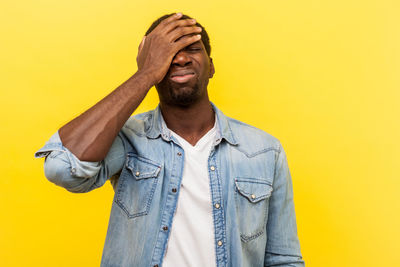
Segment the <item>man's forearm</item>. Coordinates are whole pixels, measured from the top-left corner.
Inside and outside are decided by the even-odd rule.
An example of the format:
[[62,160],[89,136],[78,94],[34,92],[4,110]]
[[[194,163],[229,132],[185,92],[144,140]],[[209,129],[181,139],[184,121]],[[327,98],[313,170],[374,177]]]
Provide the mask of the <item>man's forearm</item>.
[[201,32],[201,27],[194,26],[197,22],[193,19],[180,19],[183,15],[179,13],[170,16],[162,21],[151,33],[144,37],[140,45],[137,60],[139,71],[105,98],[81,115],[64,126],[59,131],[59,135],[63,145],[67,148],[81,161],[100,161],[104,159],[116,136],[126,121],[142,101],[150,88],[161,81],[167,73],[173,58],[180,50],[195,42],[200,40],[201,36],[195,33]]
[[91,108],[79,116],[62,127],[59,131],[60,138],[64,146],[68,148],[79,160],[86,161],[100,161],[104,159],[108,152],[117,134],[130,116],[136,109],[142,101],[153,84],[149,76],[142,72],[137,72],[125,82],[95,105]]

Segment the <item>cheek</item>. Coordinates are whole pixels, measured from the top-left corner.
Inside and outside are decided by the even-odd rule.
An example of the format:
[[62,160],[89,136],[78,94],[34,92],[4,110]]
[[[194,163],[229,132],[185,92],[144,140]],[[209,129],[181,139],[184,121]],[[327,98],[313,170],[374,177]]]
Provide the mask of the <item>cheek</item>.
[[201,78],[209,78],[210,73],[210,69],[209,64],[207,61],[205,61],[202,63],[203,65],[201,68],[200,74]]

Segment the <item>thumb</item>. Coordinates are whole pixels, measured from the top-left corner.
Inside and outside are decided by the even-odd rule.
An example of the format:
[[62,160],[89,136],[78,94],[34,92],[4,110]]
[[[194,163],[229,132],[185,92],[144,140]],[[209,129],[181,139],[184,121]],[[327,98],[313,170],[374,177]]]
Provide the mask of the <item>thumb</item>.
[[138,51],[139,50],[138,52],[140,53],[143,47],[145,42],[146,37],[145,35],[142,39],[141,43],[139,45]]

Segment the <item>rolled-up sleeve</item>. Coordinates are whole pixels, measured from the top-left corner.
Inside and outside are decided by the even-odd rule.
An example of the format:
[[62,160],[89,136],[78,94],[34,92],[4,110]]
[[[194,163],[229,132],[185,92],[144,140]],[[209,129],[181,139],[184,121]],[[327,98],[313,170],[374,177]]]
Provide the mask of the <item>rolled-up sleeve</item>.
[[275,175],[273,185],[273,192],[270,199],[269,212],[267,224],[267,240],[265,260],[265,266],[297,267],[301,267],[305,266],[300,250],[300,246],[298,237],[293,197],[292,181],[288,166],[286,155],[282,147],[280,145],[280,152],[278,153],[275,170]]
[[45,175],[48,180],[72,192],[81,193],[90,191],[101,186],[111,177],[120,172],[125,160],[125,153],[123,143],[120,136],[117,136],[112,145],[105,159],[100,162],[95,162],[81,161],[63,145],[58,133],[57,131],[42,148],[35,153],[35,158],[40,158],[45,157],[44,170]]

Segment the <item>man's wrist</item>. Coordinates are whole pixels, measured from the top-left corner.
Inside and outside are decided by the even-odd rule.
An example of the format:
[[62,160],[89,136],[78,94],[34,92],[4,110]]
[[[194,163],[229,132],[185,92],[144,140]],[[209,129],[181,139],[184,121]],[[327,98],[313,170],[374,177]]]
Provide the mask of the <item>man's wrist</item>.
[[151,73],[150,71],[144,70],[138,70],[135,74],[134,76],[138,78],[140,82],[141,82],[149,89],[156,84],[155,79]]

